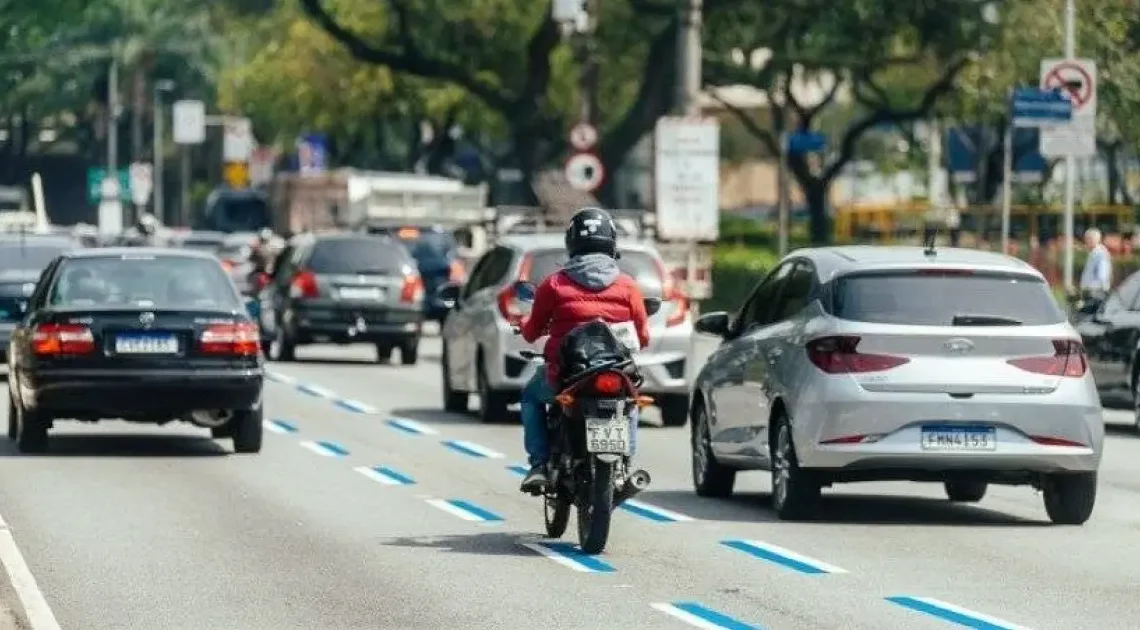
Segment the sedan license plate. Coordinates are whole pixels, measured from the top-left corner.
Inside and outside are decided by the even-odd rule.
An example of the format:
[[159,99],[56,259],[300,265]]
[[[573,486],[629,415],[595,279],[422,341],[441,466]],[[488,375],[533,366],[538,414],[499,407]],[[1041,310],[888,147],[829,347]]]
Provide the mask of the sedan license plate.
[[920,447],[925,451],[959,452],[992,451],[996,450],[996,430],[992,427],[968,427],[956,426],[928,425],[921,428]]
[[586,418],[586,428],[587,450],[591,453],[629,454],[630,447],[629,438],[629,421],[622,415],[604,418]]
[[380,288],[372,287],[343,287],[339,289],[339,298],[351,300],[371,300],[378,301],[384,299],[384,293]]
[[176,354],[180,351],[177,336],[169,334],[161,334],[157,335],[120,335],[115,338],[115,354],[136,354],[163,355]]

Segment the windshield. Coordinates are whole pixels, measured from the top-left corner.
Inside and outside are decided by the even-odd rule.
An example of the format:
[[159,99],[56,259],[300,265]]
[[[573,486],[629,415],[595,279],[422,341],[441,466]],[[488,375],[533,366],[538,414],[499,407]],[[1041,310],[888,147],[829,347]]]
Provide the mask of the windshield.
[[394,243],[385,239],[364,237],[360,238],[342,238],[319,241],[314,247],[309,267],[314,272],[320,274],[360,274],[364,273],[397,274],[401,273],[404,266],[410,263],[402,249]]
[[65,251],[67,247],[60,245],[49,245],[25,243],[22,247],[17,243],[5,243],[0,246],[0,269],[7,270],[42,270],[55,258]]
[[218,262],[212,259],[166,256],[117,256],[67,259],[62,265],[50,295],[50,304],[66,308],[94,307],[99,308],[128,307],[197,309],[202,310],[232,310],[240,307],[241,303],[232,284]]
[[[621,271],[633,277],[642,292],[646,296],[661,297],[663,290],[663,281],[654,256],[644,251],[621,250],[621,256],[617,262]],[[553,249],[533,252],[529,280],[537,284],[550,275],[558,271],[568,258],[564,250]]]
[[848,320],[880,323],[936,326],[1001,324],[1047,325],[1063,322],[1065,318],[1044,281],[1030,276],[995,273],[972,273],[925,271],[848,276],[837,279],[833,292],[832,311],[835,316]]

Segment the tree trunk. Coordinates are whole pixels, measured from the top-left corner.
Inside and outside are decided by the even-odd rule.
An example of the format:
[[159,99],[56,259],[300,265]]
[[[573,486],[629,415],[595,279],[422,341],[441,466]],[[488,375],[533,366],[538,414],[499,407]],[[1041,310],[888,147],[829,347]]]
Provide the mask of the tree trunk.
[[809,214],[809,234],[812,245],[825,245],[831,242],[831,232],[827,193],[831,182],[822,180],[816,176],[806,181],[799,181],[800,186],[805,198]]

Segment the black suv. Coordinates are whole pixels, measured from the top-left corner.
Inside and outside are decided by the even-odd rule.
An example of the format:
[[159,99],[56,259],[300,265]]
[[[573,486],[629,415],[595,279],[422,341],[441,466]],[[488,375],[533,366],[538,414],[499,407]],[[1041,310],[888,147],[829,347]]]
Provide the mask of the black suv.
[[415,261],[404,247],[395,239],[356,233],[333,233],[295,236],[276,260],[271,281],[260,294],[263,326],[272,328],[273,341],[270,345],[270,357],[275,360],[294,361],[296,346],[314,343],[367,343],[375,345],[379,362],[389,362],[393,348],[399,348],[402,364],[416,364],[423,317],[424,288]]

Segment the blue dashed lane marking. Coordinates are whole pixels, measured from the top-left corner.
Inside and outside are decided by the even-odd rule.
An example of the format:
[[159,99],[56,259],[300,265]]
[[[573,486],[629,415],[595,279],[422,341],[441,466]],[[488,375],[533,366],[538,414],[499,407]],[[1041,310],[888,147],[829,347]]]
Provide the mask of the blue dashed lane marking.
[[320,455],[328,457],[343,457],[348,455],[349,451],[344,447],[335,442],[327,441],[306,441],[301,443],[301,446]]
[[488,448],[471,442],[459,440],[448,440],[441,443],[446,447],[452,450],[471,457],[499,459],[505,457],[504,455]]
[[320,385],[302,382],[290,376],[275,371],[266,371],[266,378],[271,381],[290,386],[296,390],[306,395],[331,401],[336,406],[342,409],[353,413],[373,415],[379,413],[377,409],[360,401],[341,397],[334,392]]
[[843,569],[766,542],[753,540],[725,540],[720,543],[726,547],[804,574],[815,575],[846,573],[847,571]]
[[505,467],[508,471],[518,476],[525,476],[529,472],[529,468],[525,466],[521,465],[512,465]]
[[691,626],[711,630],[761,630],[760,626],[751,625],[740,621],[698,603],[689,601],[677,601],[679,602],[657,603],[651,604],[651,607]]
[[496,522],[506,520],[497,514],[464,500],[458,499],[428,499],[427,503],[435,507],[467,521],[482,522]]
[[416,483],[413,478],[400,472],[384,466],[374,466],[372,467],[358,467],[354,469],[359,473],[373,480],[386,485],[413,485]]
[[415,435],[437,435],[438,431],[422,423],[409,419],[396,417],[392,417],[387,420],[386,424],[395,429],[408,434]]
[[904,596],[892,596],[884,599],[889,602],[919,613],[925,614],[959,626],[976,630],[1030,630],[1025,627],[935,599],[926,597]]
[[292,423],[288,421],[279,419],[272,419],[263,422],[263,426],[268,430],[275,433],[288,434],[293,434],[298,432],[298,428]]
[[335,405],[350,412],[364,414],[376,414],[378,411],[374,408],[364,403],[355,400],[347,399],[337,399],[333,401]]
[[577,547],[569,543],[552,541],[544,542],[522,543],[523,546],[575,571],[593,573],[615,573],[615,568],[597,557],[585,554]]

